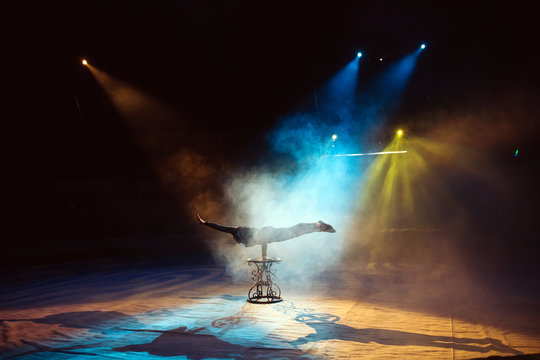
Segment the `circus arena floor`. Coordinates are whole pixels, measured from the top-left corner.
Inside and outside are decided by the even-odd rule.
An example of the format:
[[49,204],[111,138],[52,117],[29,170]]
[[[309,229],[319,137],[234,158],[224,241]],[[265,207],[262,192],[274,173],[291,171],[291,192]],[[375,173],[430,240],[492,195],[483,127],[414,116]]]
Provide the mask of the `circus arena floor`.
[[465,291],[454,286],[452,278],[416,281],[403,275],[407,271],[377,266],[354,270],[345,283],[334,276],[322,276],[310,286],[295,286],[283,279],[282,302],[262,305],[246,302],[246,293],[250,286],[249,279],[232,278],[223,267],[211,265],[183,267],[163,266],[114,268],[52,277],[45,281],[30,281],[9,284],[0,294],[0,352],[5,359],[227,359],[235,358],[260,359],[335,359],[339,358],[460,359],[511,357],[522,359],[537,359],[540,352],[540,313],[536,302],[526,297],[509,294],[499,296],[504,290],[476,284]]

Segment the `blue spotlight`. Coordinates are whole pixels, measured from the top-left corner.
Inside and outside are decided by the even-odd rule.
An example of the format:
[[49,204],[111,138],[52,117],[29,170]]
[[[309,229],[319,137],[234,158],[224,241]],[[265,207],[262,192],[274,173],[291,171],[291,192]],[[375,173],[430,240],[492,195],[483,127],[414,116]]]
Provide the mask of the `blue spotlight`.
[[422,43],[420,47],[422,50],[426,48],[426,44],[424,43]]
[[357,55],[358,58],[362,57],[362,52],[358,52]]
[[353,100],[355,94],[357,82],[359,65],[360,59],[357,54],[357,57],[353,58],[350,62],[328,81],[326,85],[322,88],[321,98],[334,103],[334,107],[337,100],[340,103],[349,102]]
[[383,107],[388,109],[398,105],[402,94],[406,87],[415,67],[416,62],[419,55],[422,50],[419,47],[418,49],[389,66],[387,70],[382,73],[376,81],[372,94],[377,100],[380,107]]

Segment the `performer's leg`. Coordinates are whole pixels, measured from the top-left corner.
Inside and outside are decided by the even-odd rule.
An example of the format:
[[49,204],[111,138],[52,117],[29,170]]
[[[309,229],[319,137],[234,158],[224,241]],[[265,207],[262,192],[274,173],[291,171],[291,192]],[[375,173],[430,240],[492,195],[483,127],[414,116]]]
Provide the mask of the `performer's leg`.
[[205,222],[204,225],[216,230],[226,233],[233,234],[236,232],[237,228],[238,227],[226,226],[214,223],[209,222]]
[[199,223],[207,226],[218,231],[231,234],[236,242],[242,244],[246,246],[252,246],[256,244],[252,241],[257,229],[253,228],[245,227],[238,227],[226,226],[210,222],[204,220],[197,214],[198,219]]
[[265,243],[285,241],[302,235],[307,234],[314,232],[336,232],[332,226],[321,221],[315,223],[300,223],[291,227],[287,228],[279,228],[267,227],[261,228],[257,234],[257,243]]
[[237,227],[227,226],[222,225],[210,222],[207,221],[202,219],[198,213],[197,215],[199,223],[209,227],[216,230],[226,233],[233,234],[235,234],[238,228]]

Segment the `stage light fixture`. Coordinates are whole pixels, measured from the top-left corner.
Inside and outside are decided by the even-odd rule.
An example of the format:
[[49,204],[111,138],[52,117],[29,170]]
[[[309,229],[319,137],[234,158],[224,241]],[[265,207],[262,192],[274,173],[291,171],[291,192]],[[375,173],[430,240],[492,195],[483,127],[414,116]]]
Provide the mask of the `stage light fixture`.
[[400,137],[403,135],[403,130],[399,129],[397,132],[397,136]]
[[422,50],[426,48],[426,44],[424,43],[422,43],[420,47]]
[[362,57],[362,52],[358,52],[357,55],[358,58]]
[[336,141],[338,137],[337,134],[333,134],[332,137],[332,141]]
[[82,62],[83,65],[86,66],[88,65],[88,63],[86,59],[83,59]]

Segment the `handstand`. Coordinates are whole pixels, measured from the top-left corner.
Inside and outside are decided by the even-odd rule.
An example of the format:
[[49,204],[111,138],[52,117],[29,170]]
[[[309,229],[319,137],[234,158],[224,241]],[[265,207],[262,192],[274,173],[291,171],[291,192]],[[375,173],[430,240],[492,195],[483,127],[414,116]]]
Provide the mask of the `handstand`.
[[314,223],[300,223],[291,227],[285,228],[264,227],[260,228],[226,226],[210,222],[204,220],[197,214],[198,221],[201,224],[222,232],[231,234],[236,242],[249,247],[256,245],[262,245],[263,257],[266,257],[266,247],[268,243],[284,241],[306,234],[314,232],[326,232],[333,233],[336,231],[332,226],[321,221]]

